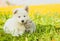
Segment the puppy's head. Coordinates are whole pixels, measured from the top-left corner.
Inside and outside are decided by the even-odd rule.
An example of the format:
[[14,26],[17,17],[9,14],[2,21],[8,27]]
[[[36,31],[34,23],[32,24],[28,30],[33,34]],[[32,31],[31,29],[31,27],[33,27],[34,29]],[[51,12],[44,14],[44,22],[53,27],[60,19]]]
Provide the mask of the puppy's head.
[[26,7],[25,9],[21,8],[18,8],[13,11],[14,16],[13,14],[13,16],[17,21],[18,22],[22,24],[24,23],[29,19],[28,14],[28,8]]

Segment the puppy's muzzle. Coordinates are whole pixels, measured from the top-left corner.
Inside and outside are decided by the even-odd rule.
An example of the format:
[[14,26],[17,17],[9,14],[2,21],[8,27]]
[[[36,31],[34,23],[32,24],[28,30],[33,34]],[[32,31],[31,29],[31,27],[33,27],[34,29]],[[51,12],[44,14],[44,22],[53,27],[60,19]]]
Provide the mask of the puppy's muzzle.
[[23,23],[24,23],[24,20],[20,21]]

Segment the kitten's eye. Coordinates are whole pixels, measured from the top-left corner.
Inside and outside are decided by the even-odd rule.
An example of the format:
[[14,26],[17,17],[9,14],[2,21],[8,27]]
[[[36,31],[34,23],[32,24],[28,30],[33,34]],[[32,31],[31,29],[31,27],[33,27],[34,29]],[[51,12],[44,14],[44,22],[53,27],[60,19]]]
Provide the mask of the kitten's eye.
[[26,17],[25,15],[24,17]]
[[17,17],[20,18],[20,16]]

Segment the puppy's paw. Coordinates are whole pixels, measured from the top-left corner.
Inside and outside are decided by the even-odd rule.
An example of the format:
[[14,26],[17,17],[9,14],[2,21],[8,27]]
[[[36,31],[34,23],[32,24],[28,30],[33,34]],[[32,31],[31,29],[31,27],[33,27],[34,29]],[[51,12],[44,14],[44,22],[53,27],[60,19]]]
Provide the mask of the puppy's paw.
[[12,36],[17,36],[18,37],[20,35],[16,34],[12,34]]
[[20,31],[19,34],[19,35],[23,35],[24,32]]

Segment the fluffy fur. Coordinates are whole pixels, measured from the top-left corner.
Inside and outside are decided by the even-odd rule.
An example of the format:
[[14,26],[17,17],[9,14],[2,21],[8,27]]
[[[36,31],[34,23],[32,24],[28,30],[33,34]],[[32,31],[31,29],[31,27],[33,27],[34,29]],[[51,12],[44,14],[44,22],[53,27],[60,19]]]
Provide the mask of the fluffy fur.
[[24,9],[20,8],[16,8],[18,9],[13,10],[13,14],[15,14],[11,17],[13,18],[8,19],[5,24],[3,28],[6,34],[7,33],[12,34],[14,36],[18,36],[24,34],[25,31],[28,31],[26,32],[30,31],[31,33],[34,32],[36,27],[35,27],[34,23],[30,21],[30,19],[28,15],[28,8]]
[[[6,33],[10,33],[14,36],[18,36],[23,34],[25,31],[25,26],[23,25],[28,19],[29,18],[28,15],[27,11],[21,8],[18,8],[14,10],[13,13],[14,14],[13,17],[7,20],[3,28]],[[24,22],[21,21],[24,20]]]
[[26,21],[28,22],[25,23],[25,25],[26,30],[24,31],[31,33],[35,32],[36,28],[36,25],[34,23],[34,21],[33,23],[30,19]]

